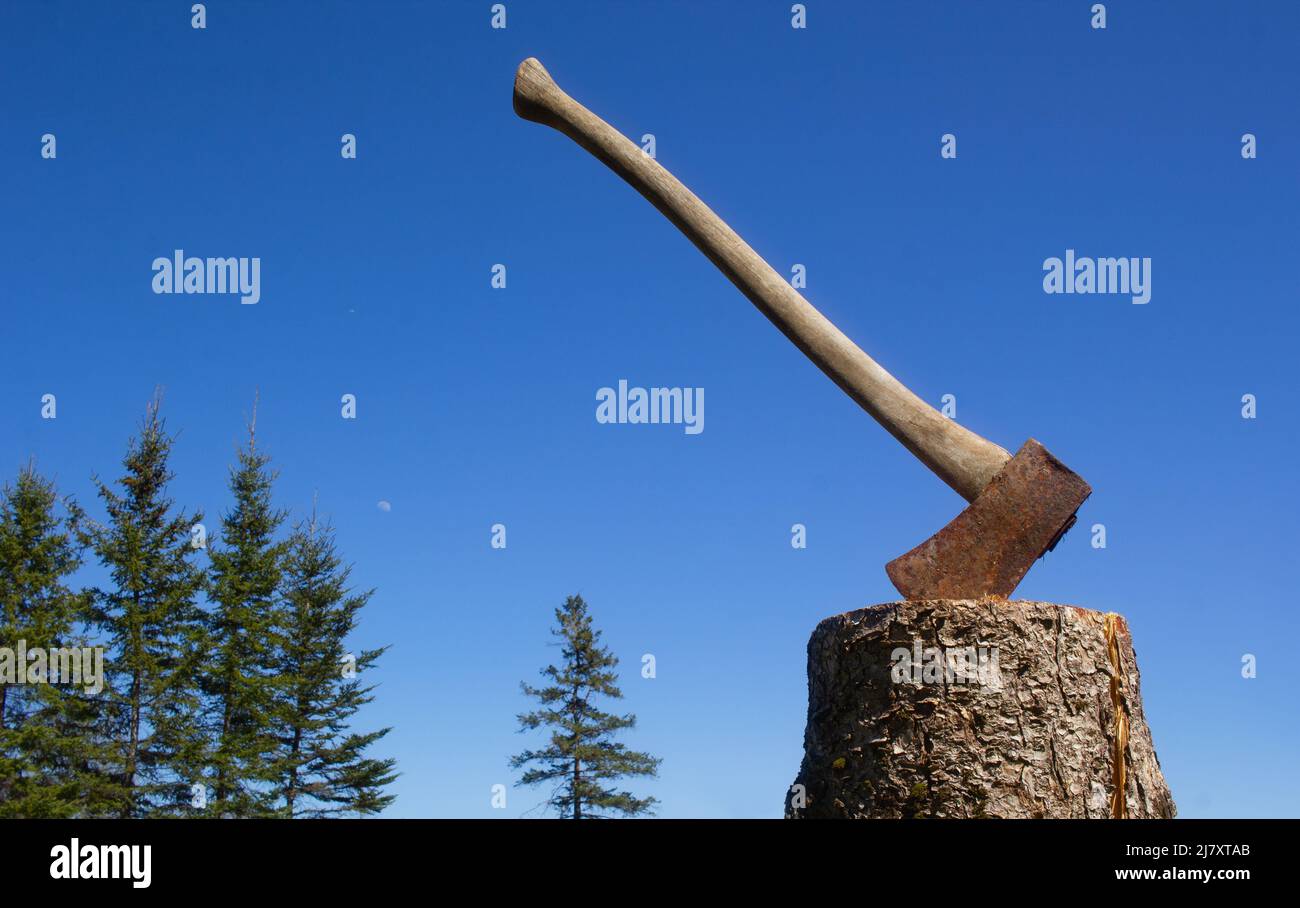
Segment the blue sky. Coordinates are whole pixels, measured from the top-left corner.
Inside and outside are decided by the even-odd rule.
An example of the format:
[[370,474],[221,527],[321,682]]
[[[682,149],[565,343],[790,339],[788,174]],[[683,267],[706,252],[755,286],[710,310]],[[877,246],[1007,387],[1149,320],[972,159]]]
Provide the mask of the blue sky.
[[[207,29],[191,29],[187,3],[7,3],[0,12],[0,191],[5,214],[0,463],[10,478],[28,456],[100,517],[90,475],[111,477],[155,384],[165,386],[179,503],[215,516],[229,504],[224,479],[257,390],[259,441],[279,467],[278,501],[301,517],[316,492],[361,585],[377,588],[355,645],[389,644],[362,726],[394,725],[382,751],[400,762],[393,817],[518,817],[543,793],[511,788],[506,811],[490,808],[491,785],[514,782],[507,759],[530,741],[515,732],[520,683],[557,654],[548,646],[553,607],[580,591],[624,665],[625,706],[640,718],[628,742],[664,758],[660,779],[633,786],[660,799],[662,817],[776,817],[800,761],[806,704],[805,641],[820,618],[895,598],[882,566],[952,518],[964,504],[813,367],[658,212],[570,141],[511,112],[514,68],[534,54],[572,95],[633,139],[653,132],[658,156],[781,272],[806,264],[809,300],[927,401],[955,394],[960,422],[1011,450],[1034,435],[1094,485],[1077,527],[1019,588],[1018,596],[1122,612],[1134,630],[1148,721],[1181,816],[1298,816],[1293,655],[1296,621],[1296,318],[1298,9],[1294,4],[1110,3],[1107,30],[1089,28],[1089,3],[810,3],[807,30],[790,29],[789,3],[510,3],[504,31],[489,28],[489,3],[209,3]],[[261,301],[151,293],[151,261],[180,247],[190,255],[261,257]],[[596,423],[595,390],[624,378],[634,385],[706,388],[706,430]],[[1065,253],[1152,258],[1152,298],[1044,294],[1042,261]],[[1257,134],[1258,159],[1240,157],[1242,133]],[[791,524],[808,526],[808,549],[790,547]],[[340,418],[342,394],[357,395],[358,419]],[[942,134],[957,135],[958,158],[940,159]],[[357,136],[357,160],[339,156],[341,134]],[[508,266],[507,288],[490,288],[492,264]],[[57,395],[57,420],[39,418],[45,393]],[[41,159],[42,134],[57,135],[57,159]],[[656,655],[657,678],[640,678],[641,654]],[[1107,548],[1089,546],[1091,524],[1106,525]],[[1245,393],[1257,395],[1258,419],[1240,418]],[[496,522],[507,525],[507,549],[488,545]],[[1244,653],[1258,657],[1258,678],[1240,677]]]

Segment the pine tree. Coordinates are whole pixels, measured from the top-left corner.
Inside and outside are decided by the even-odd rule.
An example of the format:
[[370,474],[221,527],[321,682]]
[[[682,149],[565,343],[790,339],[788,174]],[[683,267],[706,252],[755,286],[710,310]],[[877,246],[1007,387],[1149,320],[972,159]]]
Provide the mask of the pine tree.
[[555,783],[544,805],[562,815],[576,819],[653,814],[656,798],[641,798],[607,785],[611,780],[631,776],[656,776],[661,760],[640,752],[631,751],[611,738],[620,730],[635,728],[635,716],[604,713],[591,704],[595,695],[621,700],[615,669],[619,660],[598,642],[602,633],[595,629],[582,596],[571,596],[554,612],[559,627],[551,632],[560,639],[563,666],[549,665],[540,673],[552,683],[540,689],[521,682],[523,693],[540,701],[540,709],[519,715],[520,731],[532,731],[544,726],[551,729],[550,744],[541,750],[527,750],[511,759],[512,769],[529,766],[517,784],[522,786]]
[[191,561],[198,552],[191,540],[191,528],[203,517],[175,511],[166,489],[173,477],[167,465],[173,442],[159,413],[161,398],[156,396],[147,409],[138,437],[131,439],[123,464],[126,473],[118,482],[120,493],[96,478],[95,485],[108,513],[108,524],[94,526],[89,535],[92,547],[110,574],[111,588],[93,591],[93,619],[105,634],[109,651],[102,727],[110,742],[116,815],[123,817],[189,814],[190,786],[198,781],[206,756],[198,716],[204,616],[195,599],[204,583],[203,571]]
[[41,477],[31,463],[20,471],[16,484],[0,489],[0,643],[14,656],[21,640],[29,653],[39,649],[47,655],[46,679],[52,683],[10,684],[0,676],[0,817],[75,817],[95,798],[94,743],[85,722],[92,716],[85,701],[91,678],[77,677],[82,686],[73,686],[60,673],[71,665],[67,659],[58,659],[60,677],[48,676],[57,652],[85,646],[80,626],[85,614],[86,598],[72,591],[65,581],[81,566],[81,547],[76,532],[81,513],[71,498],[62,501],[64,515],[58,513],[59,498],[54,483]]
[[282,585],[283,609],[277,668],[282,683],[276,722],[279,744],[277,764],[280,815],[287,817],[327,817],[348,814],[367,815],[379,812],[395,799],[383,791],[396,777],[394,760],[366,757],[367,748],[390,732],[389,727],[365,734],[348,731],[349,719],[372,698],[373,687],[363,687],[359,675],[374,664],[388,647],[364,651],[352,658],[344,645],[373,591],[355,592],[348,587],[349,569],[338,556],[332,528],[318,525],[315,515],[291,534]]
[[273,508],[271,491],[275,474],[269,470],[269,457],[255,449],[255,410],[246,447],[238,452],[238,464],[230,471],[230,488],[235,501],[233,509],[223,516],[219,547],[210,543],[209,597],[212,603],[206,644],[207,660],[203,674],[215,810],[218,816],[264,816],[272,813],[275,744],[271,716],[275,701],[274,648],[277,630],[277,589],[280,583],[285,544],[273,541],[285,514]]

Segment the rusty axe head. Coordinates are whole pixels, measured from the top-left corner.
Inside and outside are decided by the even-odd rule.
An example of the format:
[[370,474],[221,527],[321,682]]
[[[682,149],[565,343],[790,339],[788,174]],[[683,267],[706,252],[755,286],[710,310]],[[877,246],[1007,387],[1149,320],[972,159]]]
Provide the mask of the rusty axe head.
[[887,576],[907,599],[967,599],[1009,596],[1036,560],[1052,548],[1075,521],[1075,513],[1091,492],[1090,486],[1031,437],[966,508],[937,534],[886,565]]

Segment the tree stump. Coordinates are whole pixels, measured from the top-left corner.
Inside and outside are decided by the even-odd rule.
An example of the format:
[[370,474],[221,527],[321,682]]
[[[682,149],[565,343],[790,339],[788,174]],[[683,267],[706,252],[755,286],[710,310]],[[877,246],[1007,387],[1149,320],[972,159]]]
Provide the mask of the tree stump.
[[809,704],[803,761],[796,781],[786,796],[787,818],[1173,818],[1175,806],[1160,769],[1142,707],[1137,663],[1127,624],[1121,616],[1043,602],[992,600],[934,600],[883,604],[828,618],[818,625],[808,643]]

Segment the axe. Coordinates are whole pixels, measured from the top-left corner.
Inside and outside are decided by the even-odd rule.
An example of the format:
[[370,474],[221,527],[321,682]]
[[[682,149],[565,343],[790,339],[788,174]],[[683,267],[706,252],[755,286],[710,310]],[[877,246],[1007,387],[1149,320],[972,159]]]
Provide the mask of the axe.
[[538,60],[530,57],[519,66],[514,83],[513,108],[520,117],[555,128],[579,144],[637,190],[698,247],[740,291],[820,369],[931,470],[970,504],[939,532],[885,566],[892,583],[908,600],[1008,597],[1037,558],[1051,550],[1076,520],[1075,514],[1092,489],[1031,437],[1014,455],[944,416],[910,391],[832,324],[682,183],[626,137],[561,90]]

